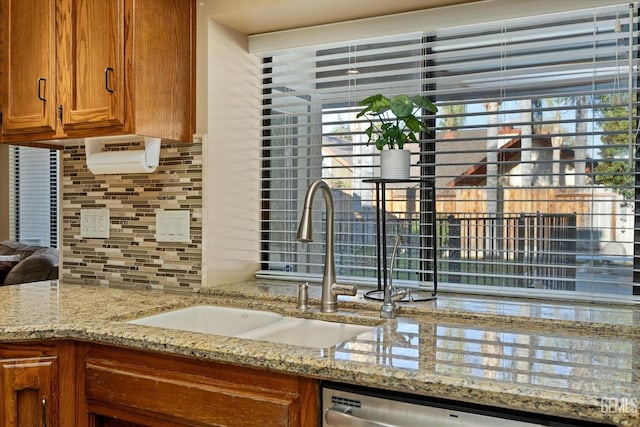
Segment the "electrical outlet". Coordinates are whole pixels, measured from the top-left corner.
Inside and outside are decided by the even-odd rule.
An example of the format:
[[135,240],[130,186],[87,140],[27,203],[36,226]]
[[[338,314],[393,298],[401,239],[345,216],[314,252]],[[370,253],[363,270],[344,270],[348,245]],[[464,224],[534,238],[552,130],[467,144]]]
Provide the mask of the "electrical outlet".
[[169,242],[190,243],[190,210],[156,210],[156,241],[161,242]]
[[110,209],[81,209],[80,233],[82,238],[109,238],[110,228]]

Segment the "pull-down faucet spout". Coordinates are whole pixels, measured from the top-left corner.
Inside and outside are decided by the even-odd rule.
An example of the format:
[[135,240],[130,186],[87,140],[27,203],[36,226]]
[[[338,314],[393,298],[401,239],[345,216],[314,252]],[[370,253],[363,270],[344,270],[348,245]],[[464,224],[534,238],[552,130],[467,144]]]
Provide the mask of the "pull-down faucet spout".
[[323,180],[319,179],[312,182],[307,191],[304,202],[302,214],[297,232],[297,240],[304,243],[308,243],[313,241],[312,230],[312,213],[313,197],[318,189],[322,191],[326,207],[325,256],[322,283],[321,312],[333,312],[337,311],[337,295],[355,295],[357,291],[356,286],[337,285],[336,280],[334,249],[334,207],[332,195],[328,184]]

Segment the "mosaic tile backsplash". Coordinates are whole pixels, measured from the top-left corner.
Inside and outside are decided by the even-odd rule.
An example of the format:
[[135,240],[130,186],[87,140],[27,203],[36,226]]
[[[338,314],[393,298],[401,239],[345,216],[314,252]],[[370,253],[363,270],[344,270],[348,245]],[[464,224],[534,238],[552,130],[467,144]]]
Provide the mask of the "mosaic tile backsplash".
[[[61,279],[66,283],[183,290],[199,289],[202,282],[202,196],[202,142],[197,140],[192,144],[178,144],[162,141],[160,163],[155,172],[117,175],[94,175],[87,169],[84,144],[65,147],[63,156],[62,209],[62,262]],[[156,210],[190,210],[190,243],[157,242],[155,237]],[[109,208],[110,212],[110,238],[81,238],[80,225],[81,211],[87,209]],[[142,149],[142,138],[132,138],[105,145],[105,150]]]

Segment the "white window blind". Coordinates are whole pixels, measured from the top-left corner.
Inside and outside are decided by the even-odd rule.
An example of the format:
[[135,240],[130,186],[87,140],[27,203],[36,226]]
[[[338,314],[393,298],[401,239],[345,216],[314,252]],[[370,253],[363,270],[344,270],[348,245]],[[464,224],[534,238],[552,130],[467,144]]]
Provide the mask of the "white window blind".
[[[297,243],[294,237],[306,188],[313,179],[324,178],[331,185],[336,203],[336,259],[338,278],[375,283],[378,259],[375,246],[376,202],[372,184],[362,181],[378,175],[378,151],[366,144],[366,122],[356,119],[358,101],[379,91],[388,96],[402,93],[426,95],[439,105],[438,117],[422,116],[435,130],[412,147],[412,179],[436,179],[436,202],[424,184],[401,185],[387,193],[388,247],[397,233],[403,237],[394,271],[394,283],[430,287],[433,277],[433,242],[437,248],[439,286],[452,290],[511,291],[518,293],[546,290],[565,296],[624,295],[640,294],[633,286],[634,264],[635,161],[634,157],[637,116],[637,6],[621,5],[374,39],[282,51],[264,59],[263,176],[262,252],[264,274],[321,275],[324,256],[324,207],[321,198],[314,203],[314,244]],[[430,233],[435,207],[437,236]]]
[[[359,100],[383,90],[389,96],[402,93],[415,94],[423,93],[424,80],[424,58],[422,33],[345,44],[289,50],[265,60],[265,92],[263,188],[263,258],[265,271],[301,275],[321,275],[324,259],[325,208],[320,196],[314,203],[314,244],[296,243],[295,236],[306,188],[314,180],[323,177],[331,187],[335,205],[336,255],[337,275],[343,280],[369,281],[374,284],[377,279],[376,224],[376,203],[373,184],[363,181],[378,175],[378,153],[374,145],[368,146],[363,130],[369,125],[357,118]],[[388,233],[390,243],[398,232],[403,236],[404,241],[395,271],[396,277],[416,283],[420,275],[432,270],[434,266],[425,264],[423,236],[420,231],[419,196],[427,187],[413,184],[389,192],[397,212],[389,204]],[[418,164],[421,156],[420,146],[415,144],[412,163]],[[414,166],[413,177],[421,177],[420,166]],[[413,204],[407,209],[406,195],[412,198]]]
[[57,247],[58,243],[58,154],[57,150],[51,150],[27,147],[11,147],[10,155],[10,238],[27,244]]
[[635,168],[634,159],[637,117],[637,27],[636,6],[623,5],[509,21],[496,24],[440,30],[426,46],[432,66],[428,69],[434,89],[431,93],[440,108],[436,149],[436,166],[442,281],[458,285],[482,285],[557,290],[575,293],[633,295],[634,248]]

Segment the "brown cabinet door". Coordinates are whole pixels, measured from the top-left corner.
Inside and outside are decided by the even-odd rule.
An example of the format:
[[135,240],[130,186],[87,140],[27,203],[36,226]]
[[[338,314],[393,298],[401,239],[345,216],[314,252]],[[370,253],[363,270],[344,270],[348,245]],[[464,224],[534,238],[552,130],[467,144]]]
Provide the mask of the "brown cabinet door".
[[60,44],[58,48],[58,66],[61,71],[59,75],[59,101],[62,106],[62,116],[63,128],[66,133],[75,129],[81,129],[120,126],[124,125],[125,97],[125,48],[124,44],[125,20],[124,0],[59,0],[58,27]]
[[55,133],[56,119],[55,26],[55,0],[0,0],[0,21],[1,77],[0,83],[2,118],[2,135],[33,133]]
[[86,346],[77,354],[83,369],[78,371],[77,378],[79,389],[78,413],[88,416],[80,421],[79,426],[102,427],[138,427],[142,426],[163,427],[192,426],[263,427],[311,427],[317,425],[318,394],[318,383],[313,380],[251,368],[190,359],[163,354],[98,346]]
[[57,426],[57,403],[53,384],[55,376],[56,362],[56,357],[4,360],[0,361],[1,394],[0,419],[2,427],[28,427]]
[[181,141],[192,141],[195,124],[195,74],[194,70],[195,46],[195,5],[193,0],[135,0],[133,13],[135,18],[133,48],[134,54],[132,83],[135,88],[134,122],[136,133]]

